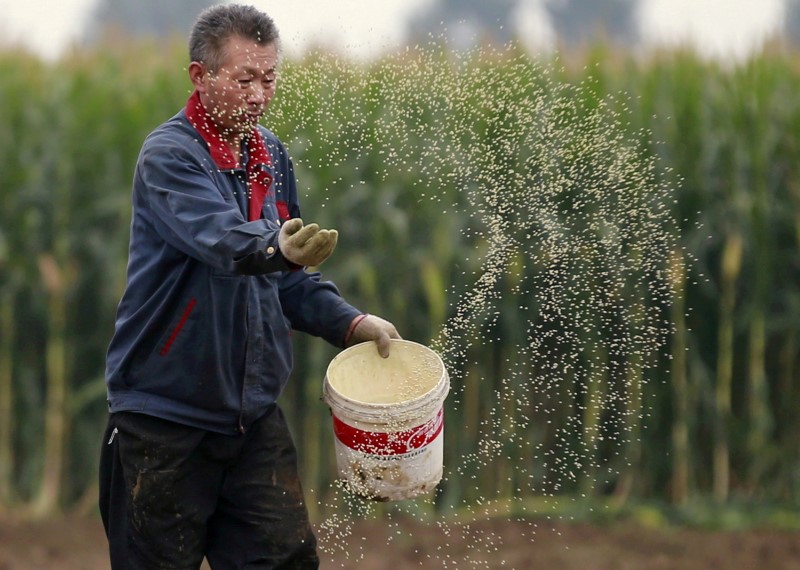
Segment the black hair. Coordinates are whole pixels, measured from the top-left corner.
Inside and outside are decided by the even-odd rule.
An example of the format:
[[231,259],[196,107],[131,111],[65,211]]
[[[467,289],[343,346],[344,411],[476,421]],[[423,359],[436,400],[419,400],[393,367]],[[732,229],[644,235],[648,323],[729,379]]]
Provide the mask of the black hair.
[[237,4],[219,4],[209,7],[200,13],[191,31],[189,42],[189,60],[202,63],[212,72],[217,71],[225,60],[224,50],[225,42],[232,36],[239,36],[263,46],[273,44],[279,49],[279,32],[271,17],[252,6]]

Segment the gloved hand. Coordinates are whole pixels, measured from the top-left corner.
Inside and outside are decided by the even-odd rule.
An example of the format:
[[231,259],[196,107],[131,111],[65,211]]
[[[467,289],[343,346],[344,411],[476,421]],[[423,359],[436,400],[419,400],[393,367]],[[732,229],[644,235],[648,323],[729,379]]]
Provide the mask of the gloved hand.
[[377,316],[367,314],[356,317],[352,322],[356,324],[350,334],[347,345],[351,346],[362,342],[375,341],[379,354],[384,358],[389,357],[390,347],[390,339],[402,339],[393,324]]
[[301,218],[293,218],[283,223],[279,232],[278,247],[285,258],[292,263],[303,266],[315,266],[320,264],[331,255],[338,241],[338,231],[321,229],[315,222],[304,226]]

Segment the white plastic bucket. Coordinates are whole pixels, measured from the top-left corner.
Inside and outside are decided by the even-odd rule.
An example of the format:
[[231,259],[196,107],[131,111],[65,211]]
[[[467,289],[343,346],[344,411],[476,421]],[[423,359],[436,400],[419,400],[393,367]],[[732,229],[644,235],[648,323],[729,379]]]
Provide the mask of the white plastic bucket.
[[367,498],[385,501],[408,499],[431,492],[442,478],[444,430],[443,404],[449,390],[449,378],[441,358],[428,347],[405,340],[392,340],[388,359],[381,358],[373,341],[348,348],[335,357],[329,364],[323,386],[324,399],[331,409],[338,472],[352,491]]

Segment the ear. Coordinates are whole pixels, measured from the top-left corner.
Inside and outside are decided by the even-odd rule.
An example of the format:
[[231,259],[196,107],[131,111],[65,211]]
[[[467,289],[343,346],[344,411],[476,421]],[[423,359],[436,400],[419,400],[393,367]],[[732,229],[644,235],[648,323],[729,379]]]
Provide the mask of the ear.
[[192,83],[198,92],[203,93],[206,91],[206,80],[209,72],[203,64],[196,61],[192,61],[188,68],[189,77]]

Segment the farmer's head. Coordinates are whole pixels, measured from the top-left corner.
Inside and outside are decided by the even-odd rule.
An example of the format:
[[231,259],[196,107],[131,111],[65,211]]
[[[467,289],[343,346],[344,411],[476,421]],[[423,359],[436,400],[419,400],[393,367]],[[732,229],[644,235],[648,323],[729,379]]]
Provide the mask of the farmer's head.
[[279,46],[279,32],[272,19],[268,15],[252,6],[236,4],[220,4],[206,9],[198,16],[191,33],[189,43],[189,57],[192,62],[200,62],[213,72],[218,71],[225,62],[227,42],[231,37],[236,36],[262,46],[273,45],[277,50]]
[[275,93],[276,70],[279,57],[279,33],[272,19],[266,14],[251,6],[235,4],[220,4],[207,9],[200,14],[191,32],[189,43],[189,74],[193,84],[200,93],[202,102],[226,138],[248,133],[263,113]]

